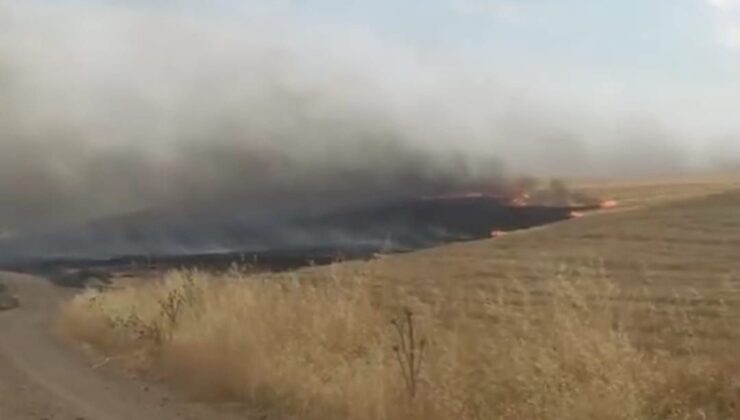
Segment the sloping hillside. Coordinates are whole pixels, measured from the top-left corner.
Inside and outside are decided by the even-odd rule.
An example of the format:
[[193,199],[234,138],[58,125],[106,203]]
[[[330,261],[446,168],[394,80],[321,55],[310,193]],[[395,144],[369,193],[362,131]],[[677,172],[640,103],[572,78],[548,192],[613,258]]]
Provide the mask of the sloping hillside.
[[725,419],[740,416],[740,376],[734,351],[740,343],[740,301],[736,252],[740,243],[740,191],[725,186],[666,194],[658,200],[642,191],[632,197],[639,206],[589,215],[542,228],[507,234],[495,239],[447,246],[409,254],[385,256],[370,262],[349,262],[288,273],[247,276],[236,273],[215,276],[189,272],[169,273],[162,282],[139,282],[122,289],[81,295],[66,306],[62,323],[65,333],[106,353],[131,358],[141,367],[196,385],[198,395],[237,401],[264,408],[275,418],[299,414],[304,418],[470,419],[489,418],[574,419]]
[[[737,252],[740,247],[740,190],[712,192],[708,195],[666,200],[632,209],[603,212],[541,228],[509,234],[497,239],[452,245],[401,256],[389,256],[369,263],[348,263],[330,268],[339,277],[360,273],[378,283],[400,285],[420,298],[439,300],[439,291],[476,290],[497,293],[508,288],[524,287],[530,290],[539,290],[541,283],[556,277],[586,277],[607,279],[619,292],[613,303],[631,313],[634,322],[644,323],[636,313],[643,311],[671,316],[676,310],[687,311],[694,329],[700,329],[704,340],[698,346],[725,349],[731,344],[726,340],[740,338],[740,329],[713,333],[712,324],[717,317],[734,315],[740,302],[740,259]],[[654,320],[640,328],[651,333],[686,334],[690,332],[667,329],[657,331]],[[325,276],[327,268],[305,270],[305,277]],[[655,341],[649,335],[645,340]]]

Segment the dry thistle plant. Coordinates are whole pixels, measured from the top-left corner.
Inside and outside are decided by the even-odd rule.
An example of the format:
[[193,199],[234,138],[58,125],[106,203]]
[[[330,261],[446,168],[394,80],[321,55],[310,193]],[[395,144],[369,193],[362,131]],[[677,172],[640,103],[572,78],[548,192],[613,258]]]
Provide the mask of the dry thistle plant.
[[398,344],[393,346],[393,351],[395,355],[408,392],[412,399],[416,397],[424,357],[424,353],[427,343],[425,338],[417,339],[417,333],[413,313],[410,309],[405,308],[401,317],[394,319],[391,323],[393,326],[398,339]]

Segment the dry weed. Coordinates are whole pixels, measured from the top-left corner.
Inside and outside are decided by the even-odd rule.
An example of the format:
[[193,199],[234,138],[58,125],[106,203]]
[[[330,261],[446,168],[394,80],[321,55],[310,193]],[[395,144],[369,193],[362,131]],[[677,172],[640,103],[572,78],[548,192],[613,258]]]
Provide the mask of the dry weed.
[[[67,334],[108,354],[131,355],[144,367],[198,385],[192,390],[201,397],[242,401],[270,411],[277,417],[290,416],[319,419],[463,419],[721,419],[738,418],[738,385],[729,370],[692,356],[636,346],[623,307],[613,305],[619,293],[604,276],[588,277],[563,269],[535,289],[514,284],[491,291],[467,290],[437,290],[425,303],[399,290],[380,290],[363,277],[332,278],[307,282],[291,276],[263,278],[234,274],[215,278],[203,273],[173,272],[160,282],[103,293],[90,292],[77,297],[65,307],[62,325]],[[670,315],[685,325],[687,317],[679,312]]]

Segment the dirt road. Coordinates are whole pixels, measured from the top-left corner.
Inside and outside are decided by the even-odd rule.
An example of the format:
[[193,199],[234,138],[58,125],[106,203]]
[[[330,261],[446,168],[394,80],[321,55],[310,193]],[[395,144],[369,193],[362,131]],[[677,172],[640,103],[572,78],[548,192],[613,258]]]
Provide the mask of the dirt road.
[[107,366],[95,367],[96,363],[63,343],[53,332],[53,318],[57,313],[60,301],[72,292],[60,289],[41,279],[29,276],[0,272],[0,280],[20,301],[20,307],[7,311],[0,311],[0,420],[168,420],[215,420],[246,419],[251,417],[234,409],[220,408],[189,402],[172,394],[160,386],[152,385],[124,375]]

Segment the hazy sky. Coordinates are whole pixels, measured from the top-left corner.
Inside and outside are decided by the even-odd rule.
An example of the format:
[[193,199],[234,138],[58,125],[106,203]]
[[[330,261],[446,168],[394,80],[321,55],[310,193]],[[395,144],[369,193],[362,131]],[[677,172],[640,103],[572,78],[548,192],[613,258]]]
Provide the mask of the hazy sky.
[[[740,108],[740,0],[441,0],[183,0],[3,0],[0,4],[46,4],[75,13],[108,5],[113,9],[175,13],[218,26],[251,29],[250,37],[263,28],[265,38],[302,43],[302,47],[333,51],[345,61],[354,60],[360,66],[384,66],[377,73],[409,72],[408,63],[425,66],[420,77],[444,71],[439,68],[456,67],[476,77],[489,79],[518,97],[534,101],[544,107],[562,108],[564,98],[575,114],[587,111],[610,120],[647,120],[686,137],[682,142],[697,147],[733,143],[728,139],[740,131],[735,111]],[[96,20],[95,13],[89,13],[88,20]],[[383,54],[382,65],[376,60]]]
[[[429,66],[454,66],[492,80],[515,96],[537,102],[541,107],[567,108],[576,114],[588,112],[587,118],[603,117],[608,121],[647,120],[682,137],[681,144],[704,153],[707,148],[732,148],[740,127],[736,112],[740,107],[740,0],[385,0],[363,1],[354,0],[188,1],[164,1],[127,3],[189,11],[192,15],[238,26],[266,24],[283,29],[287,39],[295,35],[297,26],[304,37],[314,35],[322,47],[334,48],[344,54],[354,48],[364,53],[370,44],[389,56],[382,66],[403,68],[403,60],[417,60]],[[127,1],[111,1],[121,6]]]
[[[314,34],[324,47],[346,50],[358,42],[363,50],[371,42],[405,55],[412,54],[418,59],[446,61],[459,60],[460,67],[474,67],[497,78],[510,87],[535,92],[542,90],[541,95],[568,93],[594,106],[629,108],[630,112],[652,114],[666,119],[671,126],[681,120],[680,128],[695,128],[706,134],[740,130],[734,116],[740,102],[740,0],[452,0],[230,0],[151,0],[65,0],[69,4],[112,4],[120,7],[174,10],[200,18],[237,26],[269,25],[283,29],[287,36]],[[320,32],[337,38],[321,37]],[[65,4],[63,0],[48,3]]]
[[506,171],[517,174],[629,176],[680,171],[690,167],[736,161],[740,147],[740,1],[726,0],[302,0],[187,0],[0,0],[0,196],[0,218],[12,225],[70,215],[85,217],[178,202],[188,197],[243,196],[263,200],[268,192],[315,191],[316,186],[333,195],[362,190],[382,192],[399,185],[435,188]]
[[301,12],[317,20],[351,22],[399,42],[435,52],[441,50],[461,55],[520,83],[526,89],[550,89],[575,95],[595,106],[624,108],[629,112],[652,114],[666,120],[666,124],[697,129],[696,135],[733,131],[740,127],[735,116],[740,100],[740,2],[729,0],[470,0],[324,1],[302,2]]

